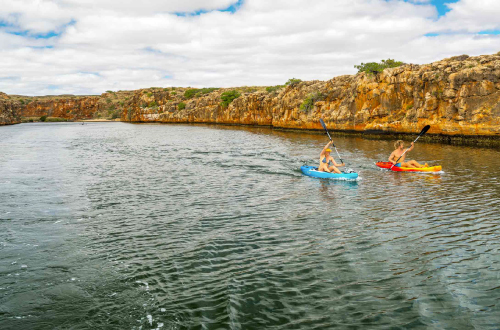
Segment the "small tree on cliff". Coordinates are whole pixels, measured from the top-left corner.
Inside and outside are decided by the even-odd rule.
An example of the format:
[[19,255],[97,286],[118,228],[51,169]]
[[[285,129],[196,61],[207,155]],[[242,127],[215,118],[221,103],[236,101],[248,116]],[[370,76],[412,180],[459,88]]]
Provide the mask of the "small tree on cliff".
[[304,100],[300,106],[300,110],[303,112],[307,112],[311,110],[316,102],[324,100],[325,96],[324,94],[320,92],[315,92],[317,93],[312,93],[308,95],[306,99]]
[[224,92],[221,94],[221,98],[222,102],[220,104],[223,108],[227,108],[232,101],[237,98],[241,95],[238,91],[234,90],[230,91]]
[[382,59],[380,63],[375,62],[363,63],[362,64],[353,66],[357,69],[358,69],[358,73],[361,72],[365,72],[369,74],[376,74],[383,71],[384,69],[389,68],[398,67],[404,64],[404,63],[400,61],[396,61],[393,59],[386,59],[388,60],[383,60]]
[[285,84],[285,86],[291,86],[293,87],[299,84],[302,80],[300,79],[294,78],[290,78]]

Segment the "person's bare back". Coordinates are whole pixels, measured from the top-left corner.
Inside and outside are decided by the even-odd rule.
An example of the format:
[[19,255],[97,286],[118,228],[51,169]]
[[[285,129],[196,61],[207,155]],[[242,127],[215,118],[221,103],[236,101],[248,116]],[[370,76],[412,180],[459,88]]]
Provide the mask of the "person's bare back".
[[420,164],[414,160],[411,160],[407,162],[405,162],[405,158],[407,153],[413,150],[414,146],[415,145],[412,141],[411,146],[405,153],[404,148],[404,142],[401,140],[399,140],[395,142],[394,147],[397,149],[393,151],[389,157],[389,162],[393,163],[395,165],[393,166],[402,167],[414,167],[419,168],[428,167],[427,163],[425,163],[425,165]]

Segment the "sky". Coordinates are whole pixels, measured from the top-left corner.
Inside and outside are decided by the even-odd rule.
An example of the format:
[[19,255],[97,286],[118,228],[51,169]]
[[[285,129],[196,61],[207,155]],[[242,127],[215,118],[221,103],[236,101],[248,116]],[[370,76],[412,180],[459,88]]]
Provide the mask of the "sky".
[[409,63],[422,64],[461,54],[476,55],[500,52],[500,1],[494,0],[141,0],[0,0],[0,91],[8,94],[35,95],[73,94],[80,95],[100,94],[108,90],[129,90],[152,87],[212,87],[267,86],[283,84],[291,77],[306,80],[328,80],[336,76],[357,73],[353,65],[390,58]]

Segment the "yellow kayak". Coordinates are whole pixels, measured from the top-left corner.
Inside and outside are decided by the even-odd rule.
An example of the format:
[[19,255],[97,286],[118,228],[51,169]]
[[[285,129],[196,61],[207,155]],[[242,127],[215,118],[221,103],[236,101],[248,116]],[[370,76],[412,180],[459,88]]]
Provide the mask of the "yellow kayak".
[[394,165],[390,162],[377,162],[376,165],[381,168],[391,169],[393,171],[417,172],[437,172],[442,170],[442,166],[435,166],[419,168],[401,167],[391,166]]

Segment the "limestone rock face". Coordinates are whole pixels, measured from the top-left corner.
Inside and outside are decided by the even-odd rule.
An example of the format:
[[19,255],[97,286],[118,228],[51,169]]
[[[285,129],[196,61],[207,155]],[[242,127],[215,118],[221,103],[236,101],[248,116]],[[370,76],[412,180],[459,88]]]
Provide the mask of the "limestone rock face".
[[22,117],[39,117],[43,116],[63,118],[71,120],[88,119],[93,118],[94,113],[99,110],[99,101],[100,97],[96,96],[92,96],[88,97],[73,97],[54,99],[35,98],[22,108]]
[[0,92],[0,125],[5,125],[16,124],[21,122],[21,103],[12,99],[6,94]]
[[[243,94],[226,108],[220,106],[220,95],[229,89],[220,89],[209,94],[188,100],[183,100],[182,95],[186,89],[178,89],[176,94],[153,95],[158,104],[163,104],[153,111],[133,103],[129,120],[142,121],[247,124],[299,129],[322,129],[318,120],[322,117],[330,128],[340,130],[361,131],[418,132],[424,125],[431,124],[430,133],[450,135],[478,135],[493,136],[500,135],[500,55],[488,55],[473,57],[462,55],[424,65],[407,64],[400,67],[387,69],[376,75],[363,73],[336,77],[328,81],[308,81],[284,88],[277,94],[269,93],[263,90]],[[302,102],[312,93],[322,93],[324,99],[315,102],[309,109],[301,109]],[[185,109],[178,110],[179,102],[186,102]],[[141,99],[141,94],[137,91],[136,99]]]
[[[424,125],[431,125],[430,133],[448,135],[500,136],[500,53],[473,57],[462,55],[423,65],[407,64],[399,67],[387,69],[377,74],[361,73],[336,77],[327,81],[305,81],[267,91],[265,87],[247,87],[200,90],[185,96],[186,88],[153,88],[124,92],[107,92],[100,96],[78,97],[59,97],[49,100],[38,98],[19,104],[23,117],[37,117],[45,115],[70,119],[83,119],[95,117],[96,113],[116,111],[123,121],[142,122],[243,124],[248,125],[265,125],[283,128],[306,129],[322,129],[318,119],[323,118],[330,129],[364,132],[379,131],[410,133],[418,132]],[[16,118],[15,113],[18,106],[14,103],[5,103],[0,96],[0,118]],[[235,89],[241,94],[226,107],[221,106],[221,94]],[[3,99],[10,98],[4,94]]]

